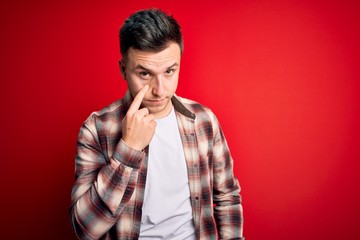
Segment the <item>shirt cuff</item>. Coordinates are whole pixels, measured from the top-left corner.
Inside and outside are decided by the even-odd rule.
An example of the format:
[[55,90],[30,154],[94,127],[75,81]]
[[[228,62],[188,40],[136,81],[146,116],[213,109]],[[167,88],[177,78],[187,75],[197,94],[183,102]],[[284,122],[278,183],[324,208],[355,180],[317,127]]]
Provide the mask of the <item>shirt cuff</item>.
[[136,169],[139,169],[143,160],[145,157],[145,151],[142,151],[136,150],[130,147],[121,139],[116,148],[113,154],[113,158],[118,161],[122,164],[129,167]]

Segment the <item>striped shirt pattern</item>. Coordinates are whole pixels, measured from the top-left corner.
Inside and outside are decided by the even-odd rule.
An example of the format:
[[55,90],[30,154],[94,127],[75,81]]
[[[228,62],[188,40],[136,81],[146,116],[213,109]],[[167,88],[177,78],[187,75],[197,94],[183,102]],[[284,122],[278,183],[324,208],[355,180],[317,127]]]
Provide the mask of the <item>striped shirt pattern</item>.
[[[148,147],[141,151],[133,150],[122,141],[121,124],[132,101],[131,95],[127,92],[123,99],[118,100],[100,111],[92,113],[83,124],[80,129],[76,147],[75,172],[75,180],[72,192],[72,204],[70,210],[72,225],[79,239],[137,239],[140,231],[142,209],[146,179],[148,154]],[[175,110],[187,166],[192,210],[197,239],[243,239],[243,215],[240,192],[240,186],[233,172],[233,161],[225,138],[216,117],[211,110],[193,101],[173,95],[172,101]]]

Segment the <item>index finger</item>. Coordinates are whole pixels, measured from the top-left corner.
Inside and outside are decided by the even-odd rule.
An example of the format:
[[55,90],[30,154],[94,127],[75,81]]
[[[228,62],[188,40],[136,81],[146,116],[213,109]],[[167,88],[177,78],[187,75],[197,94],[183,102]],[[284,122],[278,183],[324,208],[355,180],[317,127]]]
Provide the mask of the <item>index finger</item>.
[[128,110],[128,112],[133,113],[139,109],[143,99],[149,88],[149,85],[146,85],[142,87],[135,97]]

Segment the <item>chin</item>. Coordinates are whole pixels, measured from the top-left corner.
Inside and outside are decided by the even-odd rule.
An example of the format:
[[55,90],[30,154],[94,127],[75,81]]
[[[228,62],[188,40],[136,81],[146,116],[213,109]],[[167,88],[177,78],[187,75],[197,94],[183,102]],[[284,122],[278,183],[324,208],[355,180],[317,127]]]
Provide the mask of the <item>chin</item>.
[[158,114],[163,112],[164,110],[165,112],[166,107],[162,106],[157,106],[159,107],[148,107],[149,113],[152,114]]
[[156,116],[157,118],[161,118],[167,116],[170,111],[170,109],[168,113],[166,107],[168,105],[164,105],[166,106],[151,107],[148,108],[150,114],[152,114]]

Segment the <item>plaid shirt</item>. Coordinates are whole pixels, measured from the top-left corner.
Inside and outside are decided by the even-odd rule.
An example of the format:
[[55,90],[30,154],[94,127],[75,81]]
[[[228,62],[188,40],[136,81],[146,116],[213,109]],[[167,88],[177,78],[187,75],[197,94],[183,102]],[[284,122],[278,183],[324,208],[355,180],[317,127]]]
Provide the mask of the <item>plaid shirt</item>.
[[[142,151],[137,151],[129,147],[122,141],[121,123],[132,101],[129,91],[123,99],[117,101],[100,111],[92,113],[81,127],[77,142],[75,183],[72,192],[71,219],[72,225],[80,239],[137,239],[139,235],[147,171],[148,148]],[[242,239],[243,218],[239,184],[233,173],[233,162],[224,135],[214,114],[207,108],[193,101],[174,96],[172,100],[175,110],[187,165],[192,210],[197,239]]]

